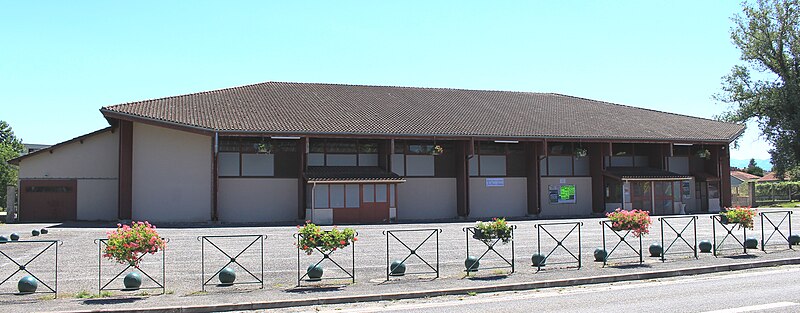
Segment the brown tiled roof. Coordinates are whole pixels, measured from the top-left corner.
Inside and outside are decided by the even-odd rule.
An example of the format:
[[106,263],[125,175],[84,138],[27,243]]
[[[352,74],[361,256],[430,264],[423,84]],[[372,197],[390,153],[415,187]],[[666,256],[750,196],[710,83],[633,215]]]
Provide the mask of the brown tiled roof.
[[673,180],[690,179],[692,176],[679,174],[660,169],[643,167],[607,167],[604,174],[621,180],[653,180],[666,179]]
[[760,177],[746,172],[740,171],[732,171],[731,170],[730,175],[742,181],[745,181],[756,180],[762,177]]
[[741,125],[551,93],[496,91],[305,83],[267,82],[245,86],[104,107],[101,111],[109,118],[118,115],[164,122],[212,131],[229,132],[256,132],[272,134],[325,134],[415,136],[569,138],[729,142],[744,130]]
[[773,182],[780,181],[777,176],[775,172],[768,172],[762,177],[757,180],[757,182]]
[[395,173],[387,171],[378,167],[352,166],[309,166],[305,173],[307,181],[312,182],[372,182],[376,181],[391,182],[404,182],[405,180]]

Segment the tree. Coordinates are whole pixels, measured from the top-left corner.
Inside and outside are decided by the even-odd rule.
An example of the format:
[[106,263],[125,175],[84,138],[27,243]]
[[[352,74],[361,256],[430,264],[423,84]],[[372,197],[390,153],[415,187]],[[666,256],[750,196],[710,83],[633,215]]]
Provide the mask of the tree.
[[800,165],[800,104],[800,0],[758,0],[754,3],[743,3],[742,14],[733,17],[734,26],[731,30],[731,38],[734,44],[741,52],[741,59],[745,65],[735,65],[730,73],[723,77],[722,92],[714,97],[730,105],[730,110],[717,117],[722,120],[736,122],[757,121],[763,137],[775,147],[769,151],[776,172],[780,176]]
[[0,120],[0,206],[5,206],[6,202],[6,185],[16,185],[18,172],[16,167],[6,162],[9,160],[17,157],[25,150],[21,140],[16,137],[10,126],[7,122]]
[[754,175],[759,176],[764,176],[764,170],[756,164],[755,159],[751,158],[751,159],[748,165],[744,170],[744,172]]

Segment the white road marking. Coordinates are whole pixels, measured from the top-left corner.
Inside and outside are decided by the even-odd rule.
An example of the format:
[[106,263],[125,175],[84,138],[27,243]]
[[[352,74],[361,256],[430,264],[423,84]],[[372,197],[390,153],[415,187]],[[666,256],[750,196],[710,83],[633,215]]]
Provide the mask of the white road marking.
[[[632,289],[658,285],[665,285],[684,284],[689,282],[721,280],[726,279],[738,279],[754,276],[800,272],[800,267],[791,267],[793,268],[738,273],[704,277],[693,277],[664,281],[631,282],[626,284],[619,285],[615,283],[600,285],[580,286],[561,288],[525,291],[509,295],[500,295],[503,293],[496,293],[484,294],[484,297],[467,297],[456,300],[451,300],[440,302],[409,304],[399,304],[395,305],[382,303],[380,307],[346,308],[345,311],[358,313],[396,311],[405,310],[415,310],[459,306],[471,304],[491,303],[503,301],[513,301],[579,294],[584,294],[618,290]],[[790,306],[799,304],[790,302],[780,302],[768,305],[781,305],[774,307],[757,306],[729,309],[734,311],[713,311],[713,313],[726,313],[745,312]],[[341,308],[331,310],[321,310],[317,312],[342,312]],[[739,309],[747,309],[742,311]]]
[[774,303],[749,306],[719,310],[703,312],[706,313],[738,313],[756,311],[766,310],[793,306],[800,305],[800,304],[792,302],[778,302]]

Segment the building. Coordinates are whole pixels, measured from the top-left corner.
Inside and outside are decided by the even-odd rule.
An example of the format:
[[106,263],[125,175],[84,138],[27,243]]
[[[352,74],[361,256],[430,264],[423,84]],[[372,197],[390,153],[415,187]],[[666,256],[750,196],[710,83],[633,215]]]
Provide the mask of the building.
[[762,177],[745,172],[736,170],[730,170],[730,176],[731,186],[736,187],[744,183],[753,181],[754,182],[760,179]]
[[50,147],[50,145],[38,144],[33,144],[23,143],[24,149],[23,154],[27,154]]
[[102,220],[129,219],[165,222],[294,222],[308,218],[318,223],[380,223],[394,221],[533,216],[545,217],[592,216],[621,207],[643,209],[656,214],[715,211],[731,204],[728,144],[742,132],[745,126],[550,93],[270,82],[232,88],[110,106],[100,110],[111,126],[10,161],[20,167],[20,220]]
[[766,172],[764,176],[757,179],[757,183],[770,183],[782,181],[777,177],[776,172],[772,171],[773,172]]

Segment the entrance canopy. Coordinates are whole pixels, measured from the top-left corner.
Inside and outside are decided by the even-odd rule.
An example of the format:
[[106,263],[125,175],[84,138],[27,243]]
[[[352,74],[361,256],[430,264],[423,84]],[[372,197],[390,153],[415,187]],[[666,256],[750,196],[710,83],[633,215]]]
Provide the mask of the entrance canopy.
[[605,171],[604,175],[623,181],[679,181],[691,179],[691,176],[679,174],[660,169],[641,167],[608,167]]
[[351,166],[309,166],[306,172],[306,178],[309,183],[323,183],[327,184],[344,183],[402,183],[407,180],[392,172],[389,172],[379,167]]

